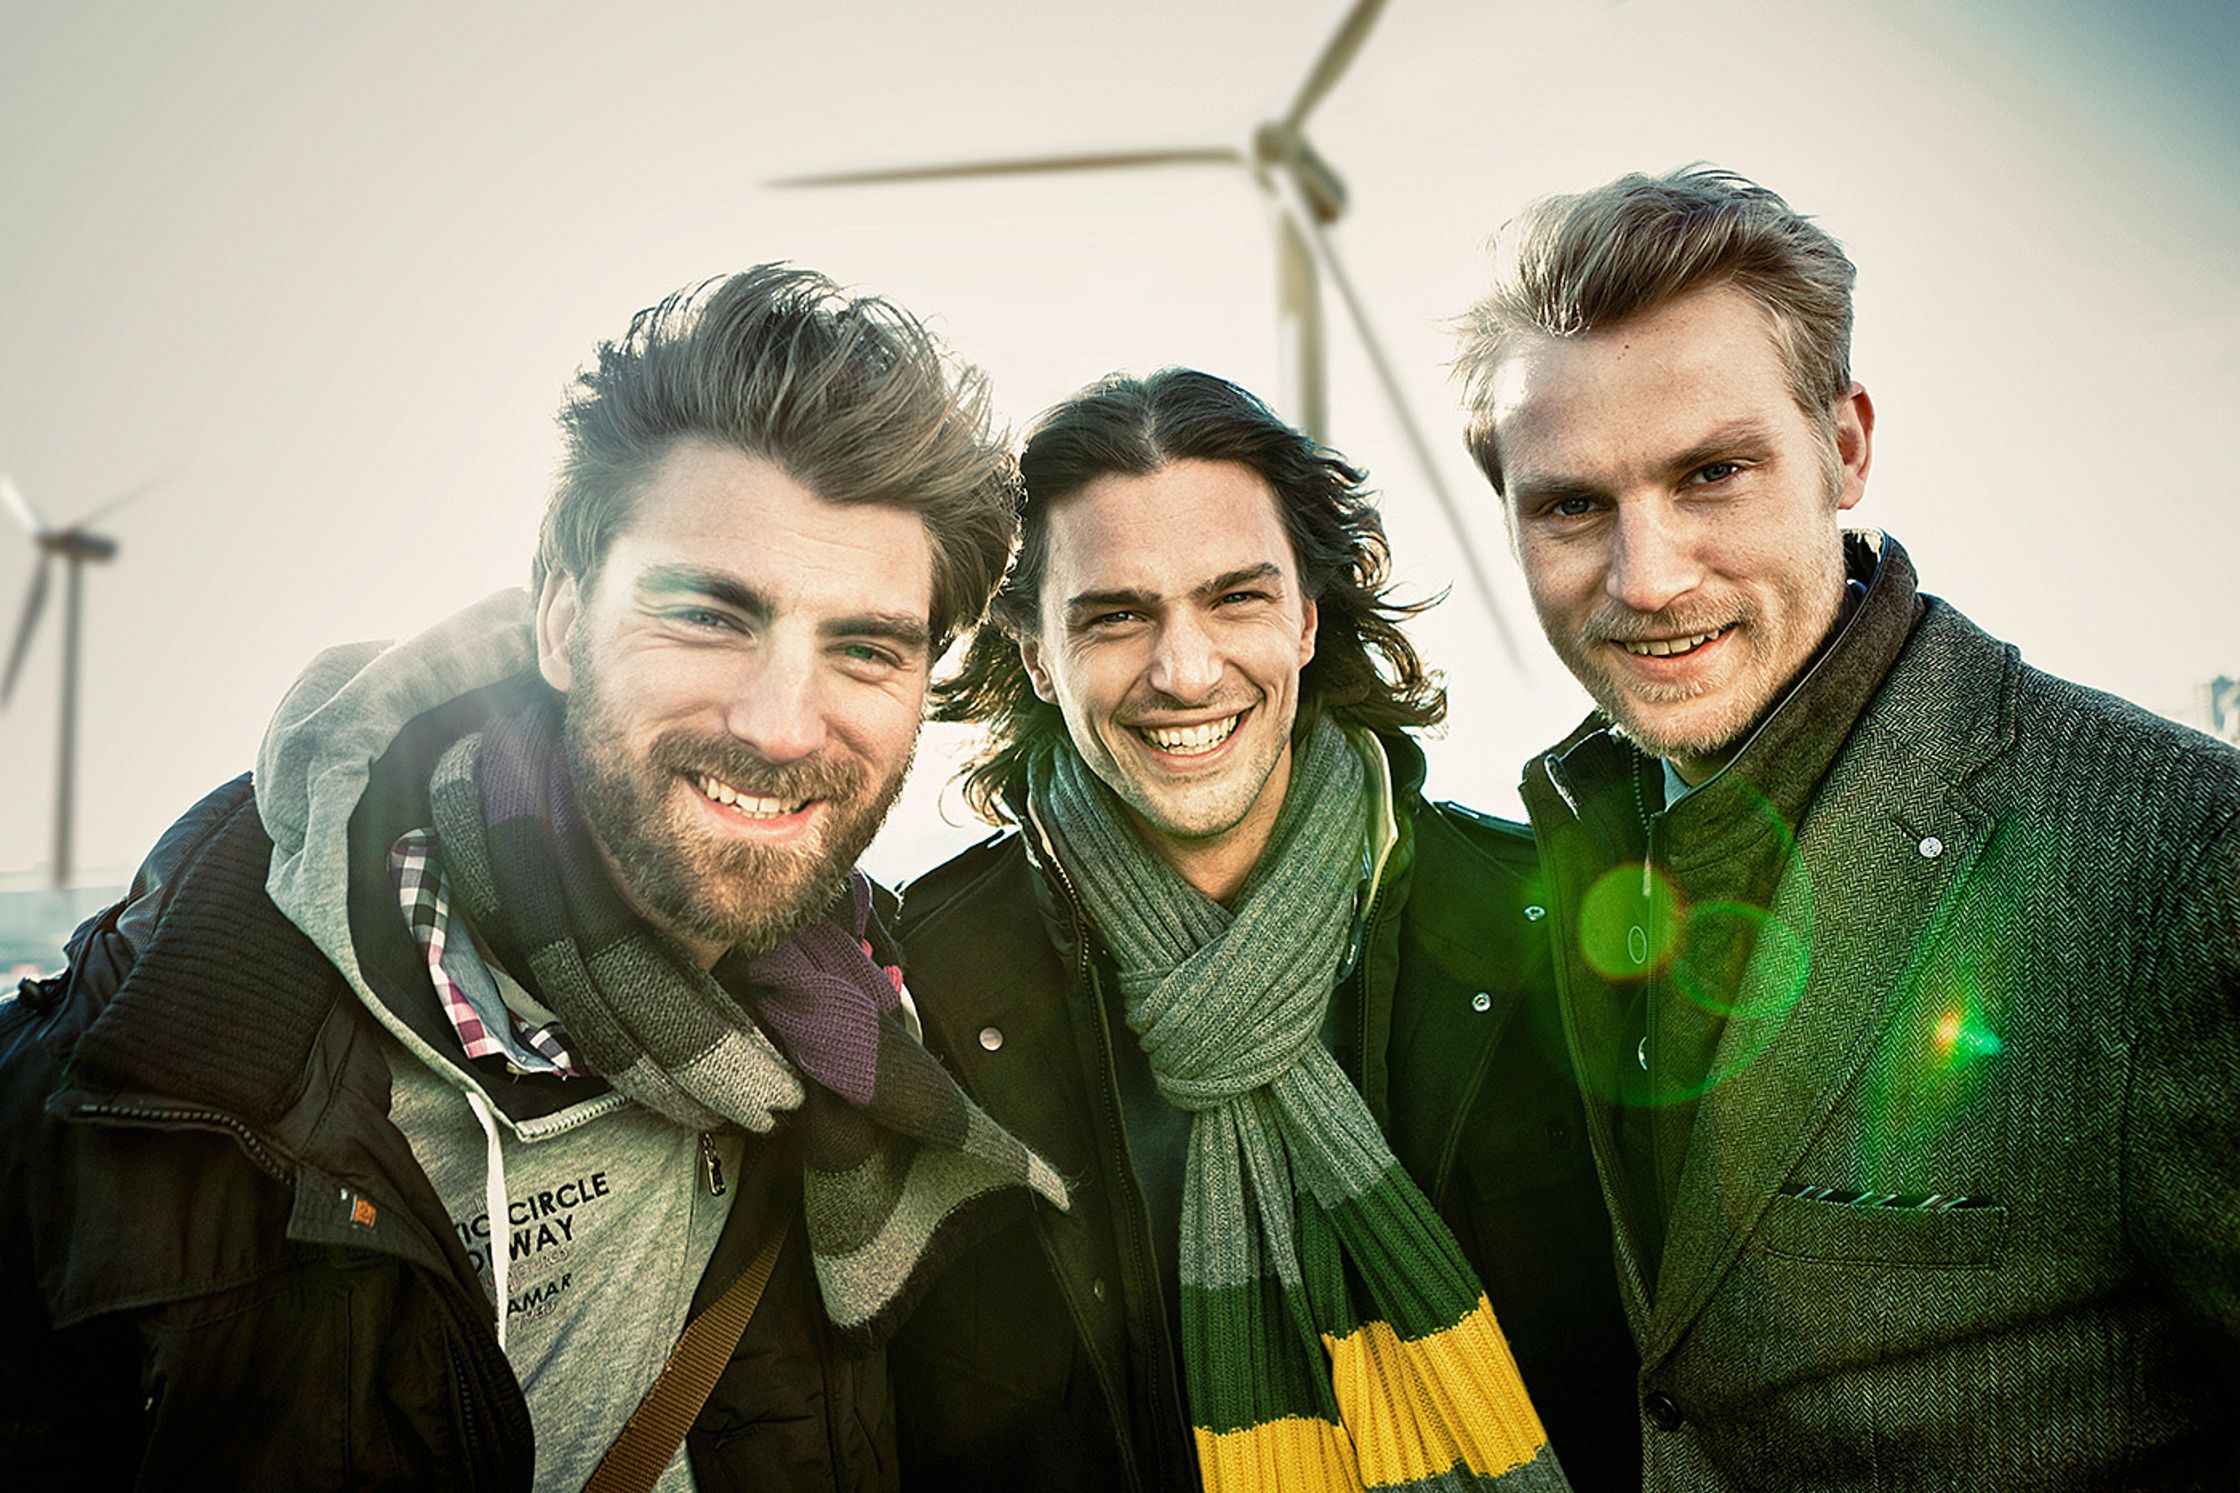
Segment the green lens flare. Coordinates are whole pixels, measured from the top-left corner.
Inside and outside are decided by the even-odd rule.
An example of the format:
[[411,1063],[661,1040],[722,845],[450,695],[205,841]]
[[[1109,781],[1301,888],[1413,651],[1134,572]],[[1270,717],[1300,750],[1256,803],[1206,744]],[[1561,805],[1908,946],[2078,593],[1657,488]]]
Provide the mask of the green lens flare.
[[2004,1044],[1975,1011],[1955,1005],[1940,1018],[1931,1044],[1933,1059],[1947,1069],[1955,1069],[1999,1053]]
[[1679,947],[1680,901],[1670,881],[1660,872],[1637,861],[1611,868],[1592,885],[1582,901],[1579,924],[1581,954],[1599,976],[1616,983],[1641,979],[1664,967]]

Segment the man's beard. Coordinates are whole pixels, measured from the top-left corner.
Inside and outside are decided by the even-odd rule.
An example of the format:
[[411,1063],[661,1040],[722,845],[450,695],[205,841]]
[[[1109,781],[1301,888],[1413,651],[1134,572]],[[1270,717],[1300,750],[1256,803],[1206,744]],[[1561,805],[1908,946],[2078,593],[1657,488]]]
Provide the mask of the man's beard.
[[[643,760],[633,758],[613,703],[599,689],[596,670],[578,653],[564,717],[564,747],[578,802],[631,900],[671,932],[751,956],[769,950],[823,913],[844,891],[848,874],[879,829],[908,776],[909,758],[885,781],[872,786],[861,763],[812,758],[781,765],[771,763],[729,736],[673,730],[656,737]],[[685,776],[708,773],[741,792],[787,801],[821,799],[826,805],[819,832],[803,846],[782,848],[716,837],[691,827]]]

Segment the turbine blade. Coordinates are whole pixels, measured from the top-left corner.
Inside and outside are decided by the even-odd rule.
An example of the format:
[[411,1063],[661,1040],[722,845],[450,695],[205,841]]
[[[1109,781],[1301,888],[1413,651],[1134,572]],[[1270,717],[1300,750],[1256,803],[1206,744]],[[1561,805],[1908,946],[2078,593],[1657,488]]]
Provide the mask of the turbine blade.
[[52,560],[51,555],[43,555],[34,577],[12,649],[4,679],[0,679],[0,705],[5,705],[10,698],[42,613],[48,590]]
[[0,474],[0,503],[6,506],[29,533],[36,537],[46,532],[48,526],[43,519],[24,497],[9,477]]
[[1442,476],[1434,456],[1361,301],[1325,233],[1297,199],[1296,189],[1283,177],[1282,204],[1315,249],[1321,267],[1338,290],[1386,398],[1441,513],[1453,533],[1473,587],[1491,619],[1502,648],[1513,668],[1523,674],[1525,666],[1513,631],[1485,565],[1473,542],[1459,503]]
[[1095,153],[815,174],[776,179],[768,184],[777,187],[822,187],[1109,169],[1246,162],[1244,154],[1234,147],[1207,147]]
[[163,477],[155,477],[138,484],[79,518],[71,527],[77,530],[84,530],[98,520],[110,516],[143,497],[167,479]]
[[1358,0],[1329,40],[1282,118],[1285,126],[1294,131],[1301,129],[1307,116],[1342,76],[1362,46],[1385,5],[1387,0]]

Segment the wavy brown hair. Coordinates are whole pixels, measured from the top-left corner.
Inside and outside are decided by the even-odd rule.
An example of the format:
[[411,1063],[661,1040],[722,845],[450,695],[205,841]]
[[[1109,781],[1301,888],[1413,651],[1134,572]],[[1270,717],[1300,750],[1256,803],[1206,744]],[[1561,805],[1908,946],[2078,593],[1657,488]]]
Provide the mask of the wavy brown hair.
[[1302,670],[1295,738],[1325,710],[1341,722],[1385,732],[1436,725],[1446,714],[1446,692],[1401,630],[1402,622],[1438,601],[1394,602],[1388,544],[1362,470],[1281,419],[1260,398],[1211,374],[1171,367],[1143,378],[1109,375],[1037,418],[1021,457],[1020,550],[954,674],[934,684],[935,720],[982,723],[990,738],[962,775],[965,799],[982,818],[1001,825],[1013,818],[1004,796],[1034,754],[1067,736],[1061,711],[1035,694],[1017,645],[1039,630],[1041,591],[1049,556],[1049,514],[1055,506],[1104,476],[1145,476],[1185,459],[1234,462],[1257,473],[1274,495],[1306,596],[1318,607],[1314,655]]
[[931,626],[935,649],[977,619],[1001,576],[1015,538],[1016,472],[1005,438],[994,427],[985,375],[959,361],[909,313],[882,298],[849,294],[820,273],[781,264],[768,264],[677,292],[635,316],[624,338],[601,344],[560,415],[566,454],[543,524],[532,576],[532,595],[556,569],[588,586],[651,473],[679,441],[698,438],[767,460],[828,503],[896,506],[920,515],[933,548]]

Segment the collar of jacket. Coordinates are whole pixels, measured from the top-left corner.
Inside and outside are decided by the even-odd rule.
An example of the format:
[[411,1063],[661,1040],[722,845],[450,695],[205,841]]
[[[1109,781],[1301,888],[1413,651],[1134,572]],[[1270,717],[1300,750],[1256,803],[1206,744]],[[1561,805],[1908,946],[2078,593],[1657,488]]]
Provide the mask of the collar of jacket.
[[[1604,819],[1604,834],[1631,830],[1635,855],[1645,820],[1664,812],[1670,832],[1660,831],[1660,846],[1675,869],[1748,858],[1801,818],[1865,707],[1885,679],[1922,612],[1916,573],[1899,542],[1877,531],[1851,531],[1844,536],[1847,579],[1863,584],[1865,593],[1773,709],[1757,724],[1727,763],[1665,812],[1660,766],[1619,735],[1599,711],[1544,756],[1546,778],[1570,813],[1585,821]],[[1527,775],[1527,802],[1539,799],[1535,814],[1554,808]]]

